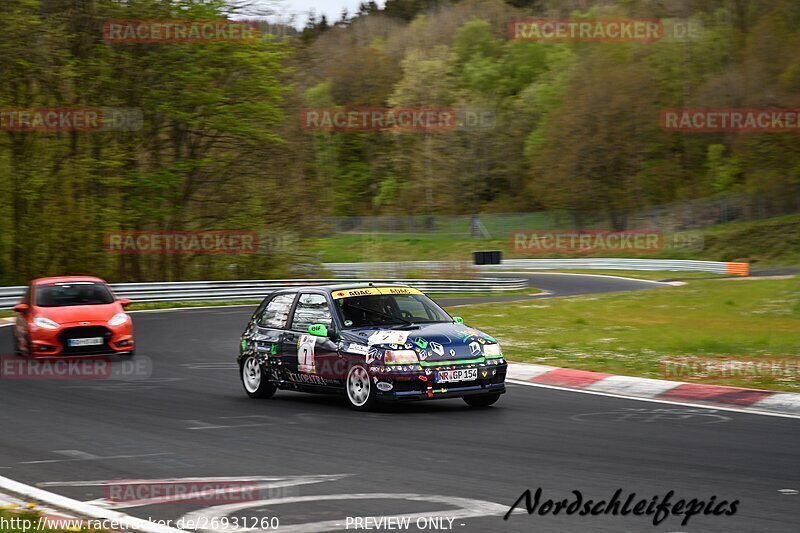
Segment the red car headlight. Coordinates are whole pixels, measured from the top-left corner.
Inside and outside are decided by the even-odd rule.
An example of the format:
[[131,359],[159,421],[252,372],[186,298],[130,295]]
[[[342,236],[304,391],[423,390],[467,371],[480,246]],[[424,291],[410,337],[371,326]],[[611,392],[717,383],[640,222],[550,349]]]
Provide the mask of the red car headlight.
[[126,313],[118,313],[111,318],[108,322],[108,325],[113,326],[119,326],[127,322],[129,317]]
[[45,329],[53,330],[57,329],[61,326],[54,321],[45,317],[38,316],[40,317],[35,317],[33,322],[35,326]]

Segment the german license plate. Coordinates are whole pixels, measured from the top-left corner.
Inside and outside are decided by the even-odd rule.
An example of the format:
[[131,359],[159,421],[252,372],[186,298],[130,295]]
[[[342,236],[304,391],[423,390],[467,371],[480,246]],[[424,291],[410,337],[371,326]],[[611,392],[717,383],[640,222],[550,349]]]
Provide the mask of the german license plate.
[[68,345],[71,347],[94,346],[103,345],[103,337],[93,337],[91,338],[77,338],[68,340]]
[[436,381],[440,383],[451,382],[468,381],[477,380],[477,371],[476,367],[471,369],[458,369],[454,370],[438,371]]

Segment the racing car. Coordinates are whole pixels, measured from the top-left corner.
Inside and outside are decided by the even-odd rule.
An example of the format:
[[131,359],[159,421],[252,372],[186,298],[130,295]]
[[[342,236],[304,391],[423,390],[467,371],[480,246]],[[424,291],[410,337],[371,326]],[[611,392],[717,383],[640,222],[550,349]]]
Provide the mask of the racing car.
[[445,398],[462,398],[470,407],[484,407],[494,404],[505,391],[506,362],[497,339],[464,324],[460,317],[452,317],[418,289],[404,285],[386,285],[361,284],[304,287],[278,290],[263,300],[250,319],[242,335],[238,359],[239,372],[246,394],[252,398],[270,398],[279,390],[342,394],[351,408],[361,411],[372,410],[380,400],[423,400]]
[[22,302],[13,307],[18,315],[13,326],[15,354],[19,356],[40,357],[58,357],[111,355],[132,356],[135,351],[132,320],[124,310],[132,301],[125,299],[117,299],[108,285],[100,278],[85,276],[63,276],[36,279],[26,288]]

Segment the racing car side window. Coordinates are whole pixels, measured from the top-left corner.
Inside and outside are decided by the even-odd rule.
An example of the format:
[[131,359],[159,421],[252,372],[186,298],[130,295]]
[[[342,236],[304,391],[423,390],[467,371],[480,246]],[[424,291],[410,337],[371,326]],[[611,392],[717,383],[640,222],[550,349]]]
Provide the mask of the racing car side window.
[[284,329],[286,325],[291,307],[296,295],[296,293],[278,295],[269,302],[261,315],[258,319],[258,325],[262,327],[269,328]]
[[332,317],[330,308],[324,295],[313,293],[303,293],[300,297],[294,313],[291,329],[299,331],[306,331],[311,324],[324,324],[328,327],[332,327]]

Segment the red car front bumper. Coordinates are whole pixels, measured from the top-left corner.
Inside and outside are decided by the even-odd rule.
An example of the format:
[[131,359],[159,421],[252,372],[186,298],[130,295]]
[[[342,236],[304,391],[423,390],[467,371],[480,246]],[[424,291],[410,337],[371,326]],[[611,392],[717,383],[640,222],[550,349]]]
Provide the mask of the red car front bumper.
[[134,347],[134,342],[132,322],[130,317],[126,322],[118,326],[111,326],[104,322],[96,321],[62,324],[58,329],[32,328],[29,332],[31,355],[35,357],[98,355],[112,355],[133,353]]

